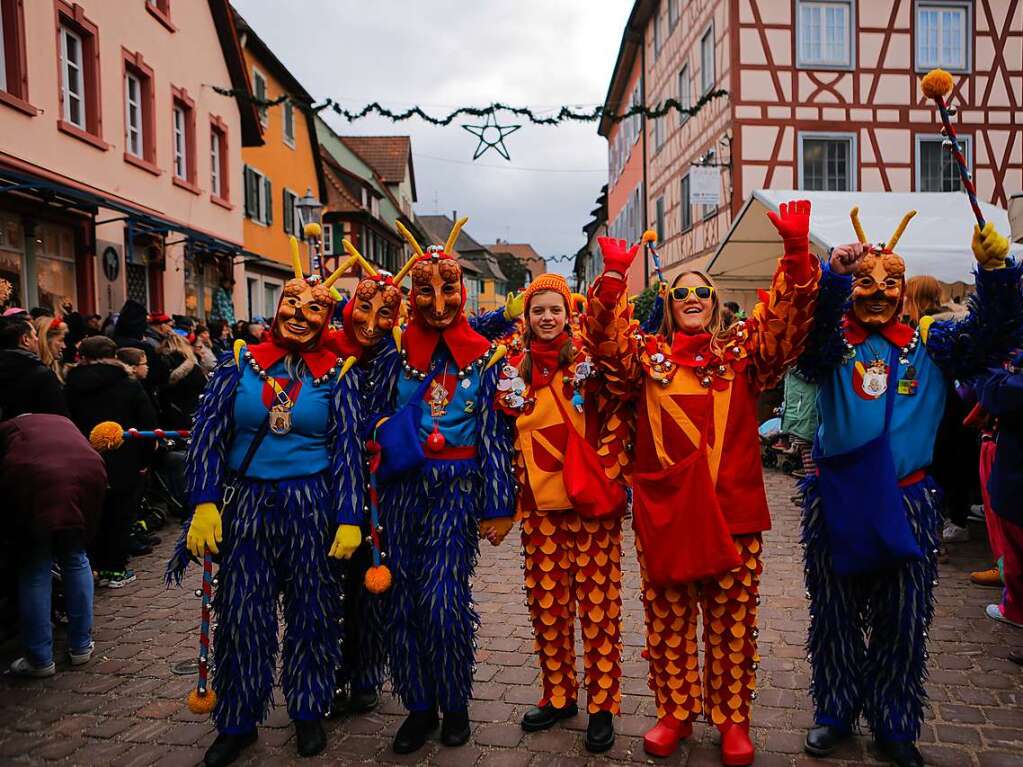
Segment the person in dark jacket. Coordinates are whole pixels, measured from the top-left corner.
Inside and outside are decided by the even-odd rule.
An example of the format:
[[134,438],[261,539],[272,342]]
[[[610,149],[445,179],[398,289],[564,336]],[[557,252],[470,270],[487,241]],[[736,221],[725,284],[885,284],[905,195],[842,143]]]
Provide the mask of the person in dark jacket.
[[[80,348],[81,363],[69,373],[66,389],[67,403],[74,423],[86,437],[99,422],[113,421],[125,428],[153,429],[158,421],[149,398],[137,380],[116,357],[116,344],[104,336],[95,336],[82,341]],[[138,440],[128,442],[116,450],[104,454],[109,484],[101,531],[97,539],[94,552],[101,585],[117,588],[133,581],[136,577],[127,567],[131,544],[131,533],[143,484],[143,471],[147,467],[152,449],[151,442]]]
[[123,306],[115,324],[113,338],[118,348],[138,348],[144,350],[147,356],[149,372],[145,386],[155,399],[155,392],[166,383],[169,374],[158,353],[155,344],[150,342],[147,335],[149,329],[148,316],[145,307],[129,298]]
[[44,677],[55,674],[51,617],[52,581],[51,569],[54,558],[60,563],[68,623],[68,644],[71,665],[88,663],[93,651],[92,630],[93,576],[85,548],[100,519],[107,479],[103,461],[66,417],[49,414],[26,414],[0,422],[0,497],[4,497],[3,527],[15,546],[18,574],[20,623],[25,655],[12,663],[10,673],[21,676]]
[[1002,600],[997,604],[989,604],[986,609],[987,617],[1023,629],[1023,504],[1021,500],[1023,496],[1023,352],[1002,370],[992,370],[977,388],[979,401],[985,411],[997,418],[997,438],[995,456],[987,487],[992,509],[998,517],[1004,545],[1002,564],[1004,588]]
[[231,351],[232,347],[231,326],[225,321],[221,319],[216,319],[209,322],[209,334],[211,341],[212,350],[218,359],[223,355]]
[[0,319],[0,417],[9,418],[25,413],[47,413],[66,416],[68,413],[61,384],[55,373],[42,363],[36,352],[38,348],[38,337],[34,326],[22,315]]

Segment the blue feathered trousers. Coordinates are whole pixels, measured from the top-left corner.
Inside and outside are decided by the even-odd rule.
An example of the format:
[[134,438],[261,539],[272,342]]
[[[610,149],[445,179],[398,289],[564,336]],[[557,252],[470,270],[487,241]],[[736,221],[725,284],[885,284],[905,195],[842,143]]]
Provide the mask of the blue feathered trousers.
[[927,631],[933,615],[933,590],[937,576],[937,557],[941,526],[937,485],[929,478],[903,488],[904,508],[925,559],[907,562],[896,569],[847,577],[837,576],[832,569],[829,541],[814,477],[805,481],[806,501],[802,522],[806,589],[811,612],[807,646],[811,668],[811,691],[818,723],[851,729],[862,711],[875,737],[892,740],[915,740],[919,734],[926,698],[925,688]]
[[478,556],[478,534],[477,511],[483,484],[475,461],[430,461],[412,478],[394,484],[384,490],[381,499],[381,513],[393,583],[388,599],[385,627],[393,688],[408,710],[427,710],[439,706],[444,712],[466,708],[470,697],[474,664],[474,637],[479,619],[473,607],[470,581]]
[[251,731],[266,716],[271,700],[278,647],[278,601],[282,603],[284,621],[282,685],[290,718],[297,721],[322,717],[332,701],[335,668],[341,663],[341,595],[327,556],[336,527],[330,516],[330,492],[324,475],[278,482],[241,480],[233,503],[224,511],[219,582],[213,605],[217,623],[213,642],[214,688],[218,696],[213,718],[219,731],[235,734]]

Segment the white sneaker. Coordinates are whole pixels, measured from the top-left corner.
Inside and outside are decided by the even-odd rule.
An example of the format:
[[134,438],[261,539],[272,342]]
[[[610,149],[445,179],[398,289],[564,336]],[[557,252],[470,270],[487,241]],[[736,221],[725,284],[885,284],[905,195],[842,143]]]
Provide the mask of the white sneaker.
[[1012,621],[1006,618],[1003,613],[999,604],[988,604],[985,611],[988,617],[996,621],[1018,628],[1023,628],[1023,624]]
[[40,667],[36,667],[25,657],[20,657],[13,662],[9,669],[9,673],[15,676],[37,678],[52,677],[55,673],[55,663],[51,662],[48,666]]
[[78,666],[86,664],[92,657],[95,645],[91,640],[88,647],[82,650],[77,651],[69,650],[70,665],[74,666]]
[[969,531],[966,527],[961,527],[950,521],[946,521],[942,531],[942,542],[951,543],[965,542],[970,540]]
[[985,507],[981,504],[975,504],[970,506],[970,509],[968,515],[968,519],[972,521],[986,522]]

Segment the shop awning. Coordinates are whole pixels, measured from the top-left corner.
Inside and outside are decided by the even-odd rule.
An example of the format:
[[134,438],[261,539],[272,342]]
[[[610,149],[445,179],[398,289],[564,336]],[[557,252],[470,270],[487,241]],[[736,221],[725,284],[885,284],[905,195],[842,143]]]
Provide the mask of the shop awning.
[[250,255],[238,244],[217,237],[163,217],[153,212],[143,210],[117,199],[28,173],[0,166],[0,193],[11,193],[29,195],[59,209],[76,211],[95,216],[101,208],[122,214],[126,226],[135,231],[163,236],[174,233],[184,236],[191,247],[215,255],[235,256]]
[[[767,287],[781,251],[781,240],[766,214],[768,210],[777,211],[782,203],[796,199],[809,199],[812,204],[810,228],[811,248],[821,256],[830,248],[856,240],[848,213],[855,206],[859,206],[861,223],[868,238],[875,242],[888,240],[907,211],[915,209],[917,213],[900,240],[897,249],[906,262],[908,276],[928,274],[947,284],[959,282],[972,284],[974,261],[970,245],[975,220],[965,194],[956,193],[817,192],[773,189],[754,191],[734,220],[730,230],[708,263],[707,272],[724,285]],[[1000,232],[1009,235],[1009,222],[1006,210],[981,201],[980,206],[987,221],[992,221]],[[1012,252],[1018,258],[1023,256],[1023,247],[1015,245]]]

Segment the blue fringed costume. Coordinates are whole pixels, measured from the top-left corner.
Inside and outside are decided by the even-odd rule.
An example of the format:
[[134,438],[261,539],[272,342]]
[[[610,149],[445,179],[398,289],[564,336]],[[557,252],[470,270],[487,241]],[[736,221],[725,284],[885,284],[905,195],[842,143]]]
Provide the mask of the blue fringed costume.
[[[219,584],[213,603],[218,623],[214,638],[214,685],[218,698],[213,718],[220,733],[249,733],[267,714],[274,680],[278,645],[277,601],[281,598],[285,623],[282,684],[292,720],[318,719],[327,711],[334,689],[333,669],[340,663],[341,592],[328,564],[328,552],[338,524],[360,524],[364,500],[358,432],[361,373],[354,367],[338,377],[344,361],[340,359],[320,380],[304,365],[300,366],[291,433],[281,436],[268,432],[243,477],[232,477],[266,414],[271,391],[260,375],[259,345],[219,364],[209,383],[197,415],[187,458],[189,504],[224,503],[224,486],[234,487],[233,500],[224,506]],[[282,360],[265,370],[282,385],[293,379]],[[179,578],[187,559],[180,552],[169,573]]]
[[[373,561],[369,543],[364,543],[350,560],[334,563],[336,574],[343,587],[344,615],[342,654],[343,658],[336,675],[338,703],[344,695],[355,695],[368,691],[380,692],[386,676],[388,665],[387,618],[388,596],[373,594],[363,586],[366,573]],[[366,418],[387,412],[393,407],[398,371],[401,365],[400,355],[392,337],[386,333],[380,333],[382,340],[367,349],[358,366],[363,374],[363,383],[360,395],[362,412]],[[486,339],[502,338],[515,330],[516,321],[509,318],[503,309],[468,318],[469,325]],[[365,283],[375,293],[379,288],[393,283],[381,278],[367,278],[354,290],[357,296]],[[352,323],[351,303],[344,311],[344,332],[348,332]],[[371,533],[366,523],[363,528],[367,539]],[[364,433],[370,432],[373,424],[365,424]]]
[[[283,611],[282,686],[300,757],[322,753],[327,743],[321,719],[329,712],[335,688],[335,673],[342,660],[342,595],[329,558],[349,559],[359,548],[365,499],[361,443],[362,414],[360,396],[363,373],[356,365],[363,353],[360,345],[330,330],[329,322],[340,295],[331,285],[356,261],[351,258],[329,276],[305,275],[297,239],[289,238],[294,275],[283,287],[268,339],[249,347],[237,340],[232,357],[222,358],[206,387],[195,419],[186,460],[187,493],[194,510],[167,570],[167,582],[179,582],[191,556],[204,558],[204,593],[199,686],[189,705],[192,711],[211,710],[219,734],[204,755],[204,764],[220,767],[231,763],[257,739],[257,726],[268,713],[275,676],[279,636],[278,604]],[[212,557],[220,553],[219,583],[212,604],[218,622],[214,631],[214,698],[205,700],[206,599]]]
[[[807,645],[816,723],[851,732],[861,712],[879,741],[916,741],[926,702],[927,630],[932,617],[941,525],[940,490],[926,472],[930,464],[935,434],[942,416],[947,378],[966,380],[998,362],[1017,341],[1023,319],[1019,266],[1010,263],[1005,269],[976,271],[976,294],[970,298],[970,315],[958,322],[923,322],[917,332],[895,321],[880,329],[858,323],[848,305],[853,280],[825,269],[808,349],[797,365],[802,374],[819,385],[818,410],[820,421],[815,457],[845,456],[883,434],[887,397],[892,399],[888,440],[912,541],[923,555],[885,569],[846,575],[836,573],[836,559],[849,553],[832,548],[818,476],[804,479],[805,503],[802,527],[810,624]],[[898,368],[890,371],[876,363],[896,359]]]
[[[489,365],[496,351],[492,348],[469,365],[464,377],[443,350],[431,362],[445,365],[448,378],[456,380],[455,395],[446,415],[439,419],[438,430],[447,443],[444,453],[431,455],[416,473],[384,488],[381,497],[382,522],[387,534],[389,560],[393,575],[387,632],[393,687],[405,706],[413,711],[439,706],[442,711],[465,709],[470,698],[474,663],[474,635],[478,624],[469,583],[478,555],[478,521],[513,516],[515,491],[510,458],[511,438],[505,418],[493,409],[499,366]],[[396,367],[396,408],[406,405],[420,382],[415,373]],[[433,432],[433,422],[425,406],[419,434],[424,443]]]
[[[426,254],[420,249],[412,267],[411,318],[402,335],[400,355],[390,348],[377,356],[372,374],[385,412],[394,423],[402,420],[393,415],[415,401],[419,408],[408,418],[409,440],[421,443],[425,459],[381,487],[380,512],[393,584],[386,596],[384,629],[394,690],[408,710],[415,713],[442,711],[468,728],[466,713],[474,667],[474,637],[479,619],[473,607],[470,580],[477,560],[480,534],[494,519],[510,525],[514,512],[515,485],[511,465],[512,436],[507,419],[493,408],[503,348],[488,340],[470,325],[463,312],[465,294],[458,262],[447,253],[464,221],[459,221],[445,250],[432,246]],[[411,449],[408,444],[388,443],[385,427],[375,431],[381,443],[384,464]],[[396,738],[395,749],[414,750],[422,744],[423,731],[409,737],[403,728]],[[463,737],[443,738],[448,745],[457,745],[469,736],[466,729]],[[483,333],[494,332],[485,321]]]

